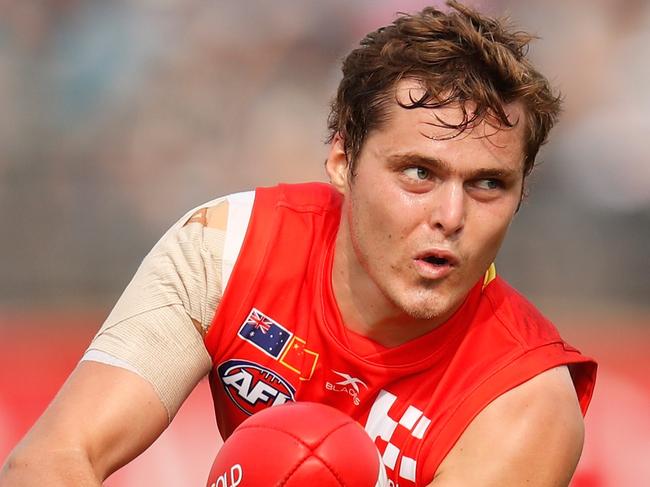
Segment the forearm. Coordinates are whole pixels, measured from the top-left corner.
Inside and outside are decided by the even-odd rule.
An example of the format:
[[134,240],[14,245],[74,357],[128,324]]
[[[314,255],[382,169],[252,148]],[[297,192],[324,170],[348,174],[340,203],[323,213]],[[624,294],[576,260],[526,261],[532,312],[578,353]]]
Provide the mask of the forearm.
[[0,473],[0,487],[47,486],[59,487],[76,486],[88,487],[100,486],[104,479],[144,451],[162,432],[168,423],[167,412],[150,384],[132,372],[119,368],[92,362],[82,362],[75,370],[52,403],[30,431],[14,450]]
[[32,487],[36,486],[61,487],[101,487],[102,479],[98,478],[87,455],[80,450],[46,450],[28,449],[19,447],[10,456],[0,472],[0,487]]

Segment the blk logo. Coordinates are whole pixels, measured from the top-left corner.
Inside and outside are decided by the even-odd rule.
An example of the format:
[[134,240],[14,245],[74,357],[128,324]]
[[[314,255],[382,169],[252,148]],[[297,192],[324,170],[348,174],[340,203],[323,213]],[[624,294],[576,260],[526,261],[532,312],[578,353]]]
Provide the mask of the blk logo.
[[349,395],[356,406],[360,404],[359,394],[361,391],[360,387],[367,389],[367,385],[360,379],[352,376],[349,374],[337,371],[332,369],[332,372],[339,376],[334,382],[328,381],[325,384],[325,389],[332,392],[343,393]]
[[295,390],[288,381],[273,371],[253,362],[241,360],[230,360],[218,366],[218,373],[226,393],[237,407],[245,413],[251,415],[268,407],[283,404],[289,401],[294,401]]

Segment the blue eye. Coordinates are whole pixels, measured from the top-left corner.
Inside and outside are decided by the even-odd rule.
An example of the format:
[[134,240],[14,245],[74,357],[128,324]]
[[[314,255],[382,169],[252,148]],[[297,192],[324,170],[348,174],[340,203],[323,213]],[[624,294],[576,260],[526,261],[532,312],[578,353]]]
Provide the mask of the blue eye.
[[430,171],[423,167],[411,167],[407,168],[403,171],[406,176],[412,179],[419,180],[427,180],[430,176]]
[[491,190],[499,189],[503,187],[503,183],[496,179],[481,179],[476,182],[476,186],[480,189]]

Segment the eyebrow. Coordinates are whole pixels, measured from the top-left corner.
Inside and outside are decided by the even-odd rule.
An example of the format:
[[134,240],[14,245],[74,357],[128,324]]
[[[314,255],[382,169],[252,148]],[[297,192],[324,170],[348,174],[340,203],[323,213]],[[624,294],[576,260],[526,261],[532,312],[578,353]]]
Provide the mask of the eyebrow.
[[[453,165],[448,162],[438,158],[430,157],[415,153],[401,153],[388,156],[388,163],[395,166],[404,165],[421,165],[441,172],[448,173],[454,172]],[[464,173],[472,179],[493,178],[502,178],[506,179],[518,177],[521,171],[501,168],[488,168],[480,168]]]

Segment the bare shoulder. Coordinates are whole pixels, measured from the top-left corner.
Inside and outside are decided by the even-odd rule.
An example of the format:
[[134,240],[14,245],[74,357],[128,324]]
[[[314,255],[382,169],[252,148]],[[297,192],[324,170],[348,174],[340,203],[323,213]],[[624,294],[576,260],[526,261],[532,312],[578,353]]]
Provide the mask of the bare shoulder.
[[580,458],[584,436],[584,423],[575,390],[567,367],[561,366],[544,372],[497,398],[474,419],[439,468],[431,486],[442,487],[473,485],[489,486],[520,485],[547,487],[567,486]]

